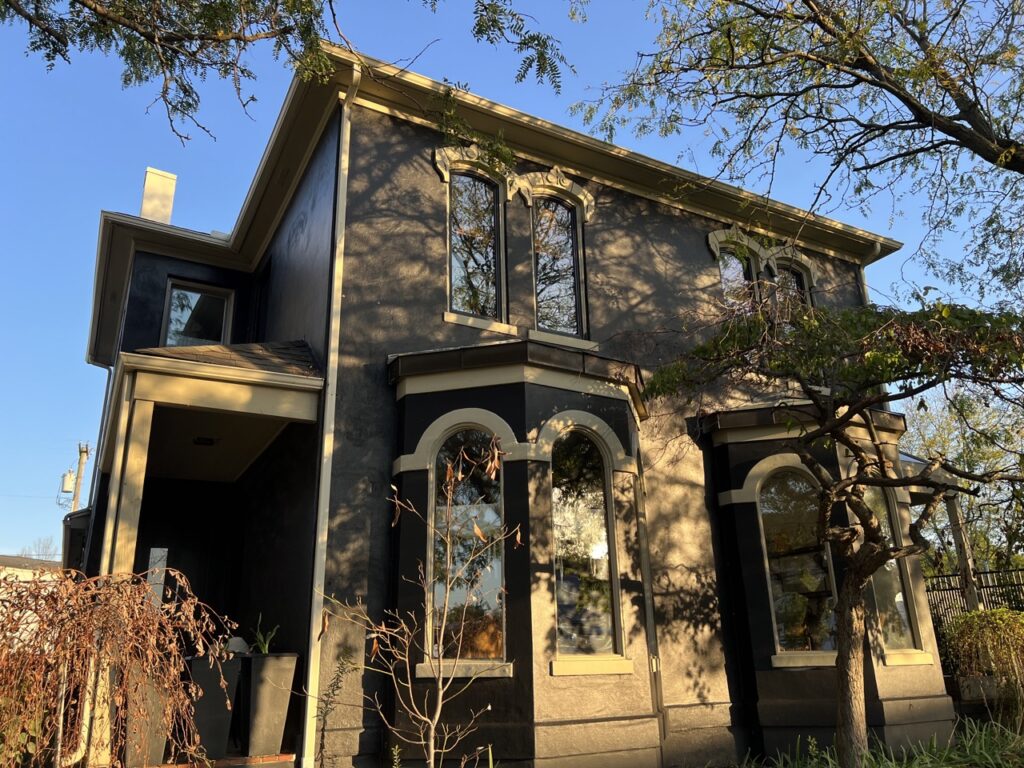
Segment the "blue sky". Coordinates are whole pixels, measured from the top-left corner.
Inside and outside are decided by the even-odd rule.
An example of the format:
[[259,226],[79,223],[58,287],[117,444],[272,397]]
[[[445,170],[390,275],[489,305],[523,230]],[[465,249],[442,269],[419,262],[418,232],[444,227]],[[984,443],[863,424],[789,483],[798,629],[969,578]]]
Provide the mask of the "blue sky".
[[[40,57],[25,54],[25,29],[18,25],[0,27],[0,103],[7,106],[0,124],[0,144],[6,148],[0,179],[0,225],[4,231],[3,272],[7,295],[0,305],[0,346],[8,357],[0,383],[0,474],[0,554],[11,554],[47,535],[59,543],[62,512],[55,504],[60,475],[76,462],[78,441],[95,444],[107,371],[84,363],[91,308],[96,241],[100,210],[138,213],[145,167],[153,166],[178,175],[172,223],[200,231],[231,230],[292,77],[284,62],[275,62],[265,46],[249,59],[259,78],[250,87],[259,99],[244,115],[229,85],[211,80],[203,85],[201,119],[213,130],[215,141],[193,129],[193,139],[184,146],[174,137],[159,106],[149,109],[156,87],[121,90],[119,61],[96,55],[80,55],[48,72]],[[560,39],[577,74],[566,73],[561,95],[534,83],[514,83],[517,59],[512,52],[473,42],[469,33],[471,2],[449,0],[433,15],[415,0],[342,0],[338,6],[343,32],[365,54],[389,61],[420,55],[411,68],[430,77],[464,83],[480,95],[558,123],[586,131],[568,107],[630,66],[636,50],[648,47],[655,31],[643,18],[646,0],[592,0],[586,25],[567,21],[564,4],[541,0],[522,4]],[[711,170],[700,141],[684,146],[679,138],[638,140],[621,134],[619,144],[674,163],[686,149],[684,165],[694,170]],[[867,219],[852,211],[836,217],[906,242],[909,255],[921,234],[915,214],[890,222],[889,210],[880,210]],[[797,205],[810,203],[812,173],[791,156],[787,183],[775,189],[776,198]],[[899,253],[868,271],[869,283],[883,289],[898,278],[904,255]]]

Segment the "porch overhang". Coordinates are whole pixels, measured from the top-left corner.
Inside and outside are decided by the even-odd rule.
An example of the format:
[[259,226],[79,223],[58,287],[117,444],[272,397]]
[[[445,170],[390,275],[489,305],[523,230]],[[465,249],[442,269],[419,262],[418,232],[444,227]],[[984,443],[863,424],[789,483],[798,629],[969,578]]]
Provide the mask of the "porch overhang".
[[[289,373],[253,365],[232,364],[235,347],[220,347],[220,358],[229,364],[190,359],[163,355],[163,350],[148,350],[144,353],[121,353],[116,362],[110,407],[107,413],[98,454],[99,470],[110,475],[110,490],[104,522],[100,566],[102,573],[127,573],[133,570],[143,488],[150,456],[150,442],[156,407],[166,407],[194,414],[206,413],[213,419],[224,421],[225,417],[254,417],[271,424],[318,423],[324,378],[317,372]],[[277,434],[273,429],[259,429],[263,436]]]

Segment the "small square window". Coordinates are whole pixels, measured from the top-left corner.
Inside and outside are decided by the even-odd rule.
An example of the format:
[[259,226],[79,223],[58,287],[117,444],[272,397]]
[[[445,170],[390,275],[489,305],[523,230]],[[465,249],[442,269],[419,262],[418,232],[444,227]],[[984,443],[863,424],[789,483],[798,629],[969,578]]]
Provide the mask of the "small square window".
[[189,346],[226,343],[229,333],[231,300],[232,296],[230,292],[207,287],[181,283],[170,283],[164,317],[164,326],[162,342],[165,346]]

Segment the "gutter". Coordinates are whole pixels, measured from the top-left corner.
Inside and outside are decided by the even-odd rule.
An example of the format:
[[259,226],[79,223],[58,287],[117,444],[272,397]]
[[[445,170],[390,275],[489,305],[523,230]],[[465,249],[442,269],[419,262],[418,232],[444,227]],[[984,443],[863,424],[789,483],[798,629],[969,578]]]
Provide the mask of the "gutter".
[[301,754],[298,764],[303,768],[314,768],[316,763],[316,735],[318,700],[320,681],[320,630],[323,607],[335,430],[335,425],[340,358],[341,316],[346,228],[347,192],[350,162],[351,124],[352,105],[358,93],[363,70],[358,62],[352,62],[352,84],[346,89],[343,99],[338,154],[338,165],[334,219],[335,247],[331,281],[331,297],[327,333],[321,447],[321,462],[319,470],[315,541],[308,644]]

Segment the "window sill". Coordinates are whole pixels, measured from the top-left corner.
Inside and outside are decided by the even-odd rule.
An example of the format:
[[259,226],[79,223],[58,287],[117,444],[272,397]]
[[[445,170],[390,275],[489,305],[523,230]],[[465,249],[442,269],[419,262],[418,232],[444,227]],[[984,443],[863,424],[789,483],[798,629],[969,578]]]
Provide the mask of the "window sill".
[[436,678],[440,675],[450,678],[511,678],[513,674],[513,662],[471,659],[469,660],[436,660],[417,663],[415,670],[415,678]]
[[518,327],[487,318],[464,315],[448,311],[444,311],[443,318],[445,322],[463,325],[481,330],[485,330],[514,336],[518,336]]
[[836,667],[837,651],[790,651],[771,656],[771,667],[776,668]]
[[883,662],[885,666],[930,666],[934,664],[934,660],[931,653],[916,649],[900,649],[896,650],[885,650],[883,653]]
[[596,350],[599,346],[598,342],[571,336],[534,329],[528,329],[528,337],[530,340],[586,350]]
[[633,660],[619,656],[603,656],[605,657],[563,658],[552,660],[550,664],[550,675],[555,676],[615,675],[631,675],[634,671]]

